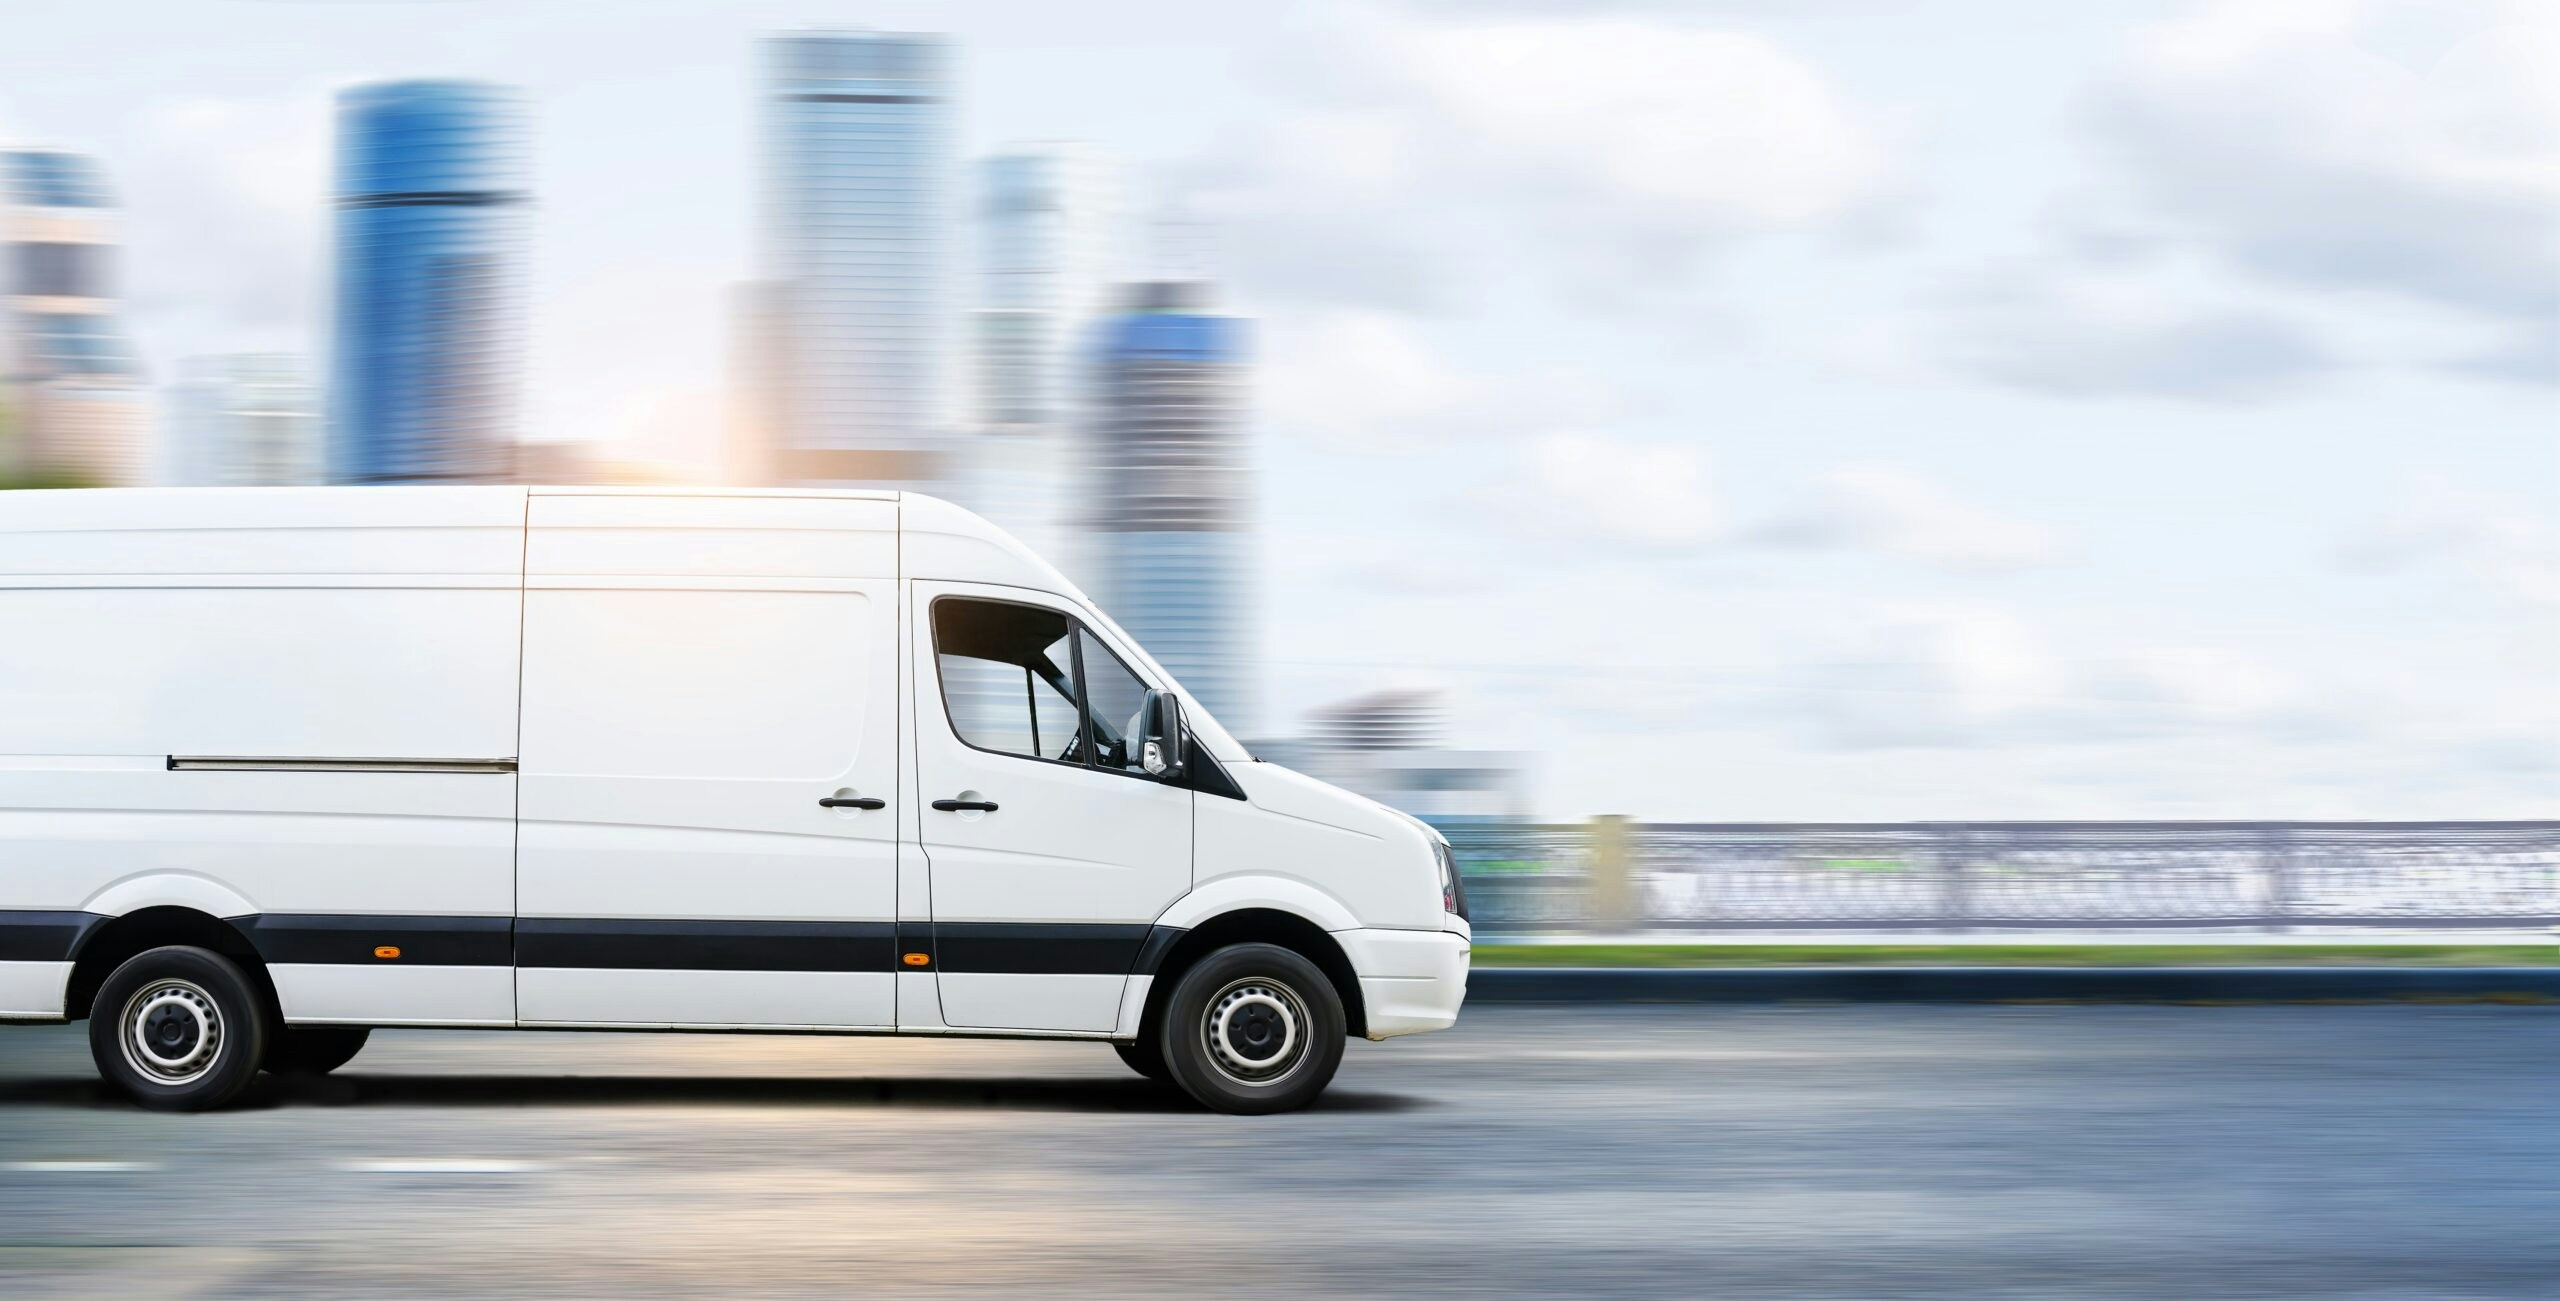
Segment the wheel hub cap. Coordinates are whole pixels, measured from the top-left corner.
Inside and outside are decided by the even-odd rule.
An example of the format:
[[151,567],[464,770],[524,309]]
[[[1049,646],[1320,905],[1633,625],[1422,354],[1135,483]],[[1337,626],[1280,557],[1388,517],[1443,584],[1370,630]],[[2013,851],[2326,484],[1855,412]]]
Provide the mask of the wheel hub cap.
[[1290,1073],[1305,1055],[1307,1017],[1303,1002],[1290,987],[1267,979],[1246,979],[1229,984],[1209,1005],[1202,1029],[1213,1062],[1222,1073],[1243,1084],[1270,1084]]
[[122,1046],[127,1063],[146,1078],[164,1084],[185,1084],[206,1074],[219,1058],[224,1038],[220,1013],[209,993],[190,981],[168,980],[148,984],[128,1001],[123,1018]]

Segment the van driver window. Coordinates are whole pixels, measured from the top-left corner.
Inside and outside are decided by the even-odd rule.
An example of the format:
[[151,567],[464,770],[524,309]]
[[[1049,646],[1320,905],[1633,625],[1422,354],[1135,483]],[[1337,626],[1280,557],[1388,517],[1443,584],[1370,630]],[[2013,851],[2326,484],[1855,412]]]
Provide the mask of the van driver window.
[[1052,611],[1007,603],[943,599],[932,606],[937,658],[944,701],[954,732],[965,742],[980,749],[1069,762],[1080,761],[1071,620]]
[[1138,678],[1089,631],[1077,629],[1097,743],[1095,758],[1097,766],[1135,773],[1143,771],[1139,731],[1146,688]]

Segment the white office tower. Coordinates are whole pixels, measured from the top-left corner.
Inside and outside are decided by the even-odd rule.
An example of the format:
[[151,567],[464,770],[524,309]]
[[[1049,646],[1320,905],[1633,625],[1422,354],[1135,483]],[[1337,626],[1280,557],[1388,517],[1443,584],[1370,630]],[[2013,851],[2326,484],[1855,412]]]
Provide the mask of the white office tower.
[[0,480],[104,486],[140,484],[148,475],[148,403],[133,350],[124,333],[114,281],[117,212],[94,160],[72,153],[25,150],[0,153],[0,275]]
[[776,35],[763,41],[763,175],[760,279],[772,285],[775,393],[761,403],[772,412],[771,476],[778,482],[940,488],[952,477],[961,439],[952,420],[953,343],[952,120],[947,43],[939,36],[880,32],[821,32]]
[[325,446],[316,393],[305,360],[293,354],[256,353],[193,357],[179,363],[180,381],[170,390],[170,429],[165,462],[167,477],[183,486],[298,486],[324,483],[326,474]]
[[975,199],[980,275],[970,328],[975,429],[966,478],[958,491],[966,503],[1071,570],[1078,568],[1069,513],[1080,462],[1073,443],[1080,410],[1079,358],[1091,353],[1097,324],[1112,308],[1119,203],[1117,170],[1106,154],[1089,145],[1069,141],[1014,145],[978,163]]

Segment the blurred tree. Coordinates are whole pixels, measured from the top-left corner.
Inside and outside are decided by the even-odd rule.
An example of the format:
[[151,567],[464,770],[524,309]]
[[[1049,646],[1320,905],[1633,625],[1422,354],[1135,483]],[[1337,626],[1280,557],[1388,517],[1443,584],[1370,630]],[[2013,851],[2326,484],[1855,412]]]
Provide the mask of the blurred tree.
[[20,432],[13,403],[5,390],[0,390],[0,490],[95,487],[99,485],[77,474],[36,468],[27,464],[23,448],[19,442]]

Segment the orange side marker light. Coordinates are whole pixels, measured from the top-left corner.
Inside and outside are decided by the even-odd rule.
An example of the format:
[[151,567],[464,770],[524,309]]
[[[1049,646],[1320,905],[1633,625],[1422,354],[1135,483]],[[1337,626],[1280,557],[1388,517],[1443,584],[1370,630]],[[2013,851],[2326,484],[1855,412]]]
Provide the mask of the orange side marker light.
[[910,952],[903,955],[902,960],[905,965],[912,967],[924,967],[930,965],[931,959],[929,954],[921,952]]
[[401,950],[395,946],[386,945],[377,947],[374,951],[375,958],[385,960],[397,960],[401,955]]

